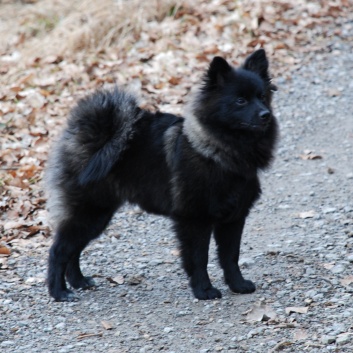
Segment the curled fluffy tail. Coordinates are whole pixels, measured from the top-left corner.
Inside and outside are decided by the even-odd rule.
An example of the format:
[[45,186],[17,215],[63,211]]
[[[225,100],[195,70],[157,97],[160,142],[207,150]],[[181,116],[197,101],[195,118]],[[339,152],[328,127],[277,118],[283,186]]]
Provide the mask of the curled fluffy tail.
[[69,119],[67,132],[76,146],[82,155],[81,166],[78,176],[78,181],[80,185],[85,185],[92,182],[98,181],[106,177],[120,157],[122,153],[128,146],[134,132],[134,125],[142,115],[141,109],[138,106],[135,98],[127,92],[115,88],[113,91],[99,91],[79,101],[77,105],[72,111]]

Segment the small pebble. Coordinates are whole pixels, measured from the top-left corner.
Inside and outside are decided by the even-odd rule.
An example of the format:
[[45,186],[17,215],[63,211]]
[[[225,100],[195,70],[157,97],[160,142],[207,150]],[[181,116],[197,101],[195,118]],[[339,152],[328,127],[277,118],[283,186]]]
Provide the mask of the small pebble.
[[61,329],[65,328],[66,324],[63,322],[60,323],[54,326],[56,327],[54,328]]
[[331,344],[335,342],[336,341],[336,337],[334,336],[324,335],[326,336],[322,336],[321,341],[324,344]]
[[353,254],[349,254],[347,257],[347,259],[349,262],[353,262]]
[[344,272],[346,268],[344,265],[340,264],[338,264],[331,268],[331,270],[334,274],[338,274]]
[[341,334],[343,335],[339,335],[336,339],[336,343],[339,345],[342,345],[349,342],[350,341],[351,341],[352,336],[349,334]]

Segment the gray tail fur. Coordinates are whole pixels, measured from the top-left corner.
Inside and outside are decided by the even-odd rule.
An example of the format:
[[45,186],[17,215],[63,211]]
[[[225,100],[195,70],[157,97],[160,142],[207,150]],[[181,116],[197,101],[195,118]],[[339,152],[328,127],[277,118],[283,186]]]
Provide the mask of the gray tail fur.
[[84,185],[101,180],[108,175],[114,165],[119,159],[122,153],[128,146],[128,142],[132,138],[134,130],[134,125],[141,116],[141,110],[138,106],[135,97],[127,93],[116,88],[111,91],[99,91],[79,101],[77,105],[72,111],[68,123],[68,133],[74,135],[77,143],[84,148],[87,156],[89,156],[88,161],[84,165],[78,176],[78,181],[80,185]]

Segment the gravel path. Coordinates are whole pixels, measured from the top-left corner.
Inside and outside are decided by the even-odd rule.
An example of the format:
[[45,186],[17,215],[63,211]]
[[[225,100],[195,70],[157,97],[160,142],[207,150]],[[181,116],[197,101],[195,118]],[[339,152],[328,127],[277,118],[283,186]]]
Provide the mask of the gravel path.
[[223,292],[223,299],[214,301],[199,301],[194,299],[181,266],[176,243],[167,220],[142,213],[138,209],[129,207],[119,212],[106,234],[89,246],[83,255],[82,266],[86,274],[93,274],[98,285],[95,290],[79,292],[80,301],[72,303],[55,303],[49,297],[44,283],[47,253],[51,240],[38,237],[29,241],[19,240],[13,241],[13,254],[8,258],[0,258],[0,348],[1,353],[66,352],[220,352],[352,352],[353,342],[353,162],[353,59],[352,48],[346,44],[336,43],[329,54],[312,55],[307,65],[289,77],[275,79],[281,90],[275,96],[275,111],[280,122],[281,136],[276,162],[270,172],[263,175],[263,196],[249,217],[245,231],[241,260],[244,274],[257,283],[257,291],[250,295],[233,295],[226,287],[216,260],[214,244],[211,248],[209,270],[214,283]]

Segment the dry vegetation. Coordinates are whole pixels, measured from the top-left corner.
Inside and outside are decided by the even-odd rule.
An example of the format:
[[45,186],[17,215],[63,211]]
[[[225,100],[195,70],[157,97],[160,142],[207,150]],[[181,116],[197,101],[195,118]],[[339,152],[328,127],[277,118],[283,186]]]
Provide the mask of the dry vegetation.
[[262,45],[273,59],[273,70],[289,79],[295,68],[311,59],[316,52],[330,49],[328,45],[337,36],[347,40],[352,39],[352,25],[350,33],[343,32],[341,25],[352,19],[353,5],[352,0],[324,0],[312,2],[300,0],[237,0],[213,0],[209,1],[191,0],[153,0],[149,1],[129,0],[26,0],[20,1],[0,0],[0,75],[1,79],[0,94],[0,238],[8,242],[17,236],[28,237],[38,233],[48,234],[41,181],[50,141],[57,133],[64,122],[68,110],[76,99],[89,91],[104,85],[127,84],[142,95],[142,105],[154,109],[171,110],[180,114],[187,92],[197,83],[201,71],[214,55],[221,55],[238,64],[246,54]]

